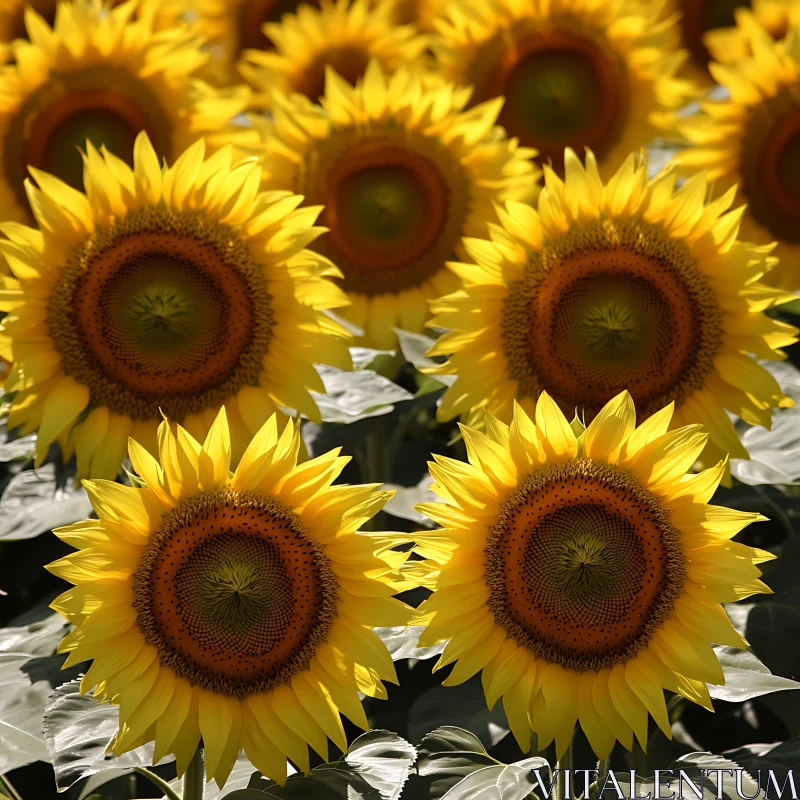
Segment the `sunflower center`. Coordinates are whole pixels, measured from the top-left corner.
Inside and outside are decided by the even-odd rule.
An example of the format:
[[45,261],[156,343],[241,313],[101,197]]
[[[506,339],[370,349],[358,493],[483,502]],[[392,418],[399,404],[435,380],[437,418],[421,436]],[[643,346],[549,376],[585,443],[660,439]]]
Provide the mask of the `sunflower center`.
[[78,247],[61,271],[49,308],[50,333],[63,359],[65,371],[90,389],[92,403],[138,419],[157,419],[161,410],[176,420],[219,405],[245,385],[256,382],[271,339],[273,320],[271,302],[262,271],[251,262],[248,250],[232,231],[206,223],[199,215],[174,213],[159,207],[129,214],[111,229],[102,230]]
[[548,661],[578,671],[601,669],[633,658],[670,613],[683,585],[685,568],[678,531],[672,527],[658,500],[638,483],[632,474],[586,459],[541,468],[528,476],[502,507],[497,523],[491,530],[485,551],[487,580],[490,590],[489,605],[497,622],[522,645]]
[[254,492],[222,489],[189,499],[164,516],[160,528],[152,535],[134,579],[134,605],[145,640],[158,649],[160,662],[194,684],[218,693],[237,696],[273,689],[309,665],[318,645],[325,641],[337,609],[336,578],[322,547],[307,533],[297,517],[278,502]]
[[535,147],[540,151],[538,159],[543,162],[551,160],[558,170],[563,170],[563,149],[569,145],[581,153],[587,146],[602,155],[612,143],[621,124],[622,98],[621,84],[624,78],[617,63],[596,41],[570,32],[555,29],[545,33],[538,33],[503,52],[500,63],[482,92],[486,97],[504,95],[506,99],[499,121],[511,135],[519,138],[522,144]]
[[132,165],[134,140],[140,131],[146,131],[159,155],[169,154],[171,125],[157,100],[142,82],[119,68],[103,64],[102,70],[95,68],[68,73],[54,73],[44,85],[31,95],[12,118],[5,137],[3,158],[7,172],[19,195],[20,204],[27,206],[23,183],[29,165],[54,174],[76,189],[83,189],[83,162],[80,151],[85,149],[88,140],[99,149],[103,144],[116,156]]
[[320,7],[319,0],[307,0],[303,3],[296,0],[244,0],[239,7],[239,40],[241,49],[249,48],[266,50],[273,49],[272,44],[263,32],[262,27],[265,23],[274,22],[280,22],[284,15],[296,13],[299,7],[306,5],[316,8]]
[[352,291],[374,294],[400,290],[420,283],[452,256],[463,219],[454,207],[446,179],[433,160],[401,144],[379,140],[366,142],[337,160],[320,181],[320,201],[324,203],[322,221],[331,231],[319,244],[343,271],[345,288]]
[[302,74],[298,76],[294,90],[304,95],[314,102],[324,95],[325,87],[325,71],[326,65],[330,65],[342,78],[353,86],[362,78],[366,70],[369,60],[369,53],[362,47],[351,45],[334,47],[326,51],[304,69]]
[[795,100],[786,94],[781,94],[766,104],[763,113],[751,115],[743,142],[741,172],[750,212],[756,220],[776,237],[795,243],[800,242],[800,111]]
[[653,228],[647,231],[637,224],[613,225],[609,223],[569,236],[542,254],[541,260],[529,265],[528,278],[512,286],[504,319],[504,337],[510,372],[520,385],[519,392],[525,396],[536,396],[545,389],[571,414],[578,406],[590,419],[615,395],[628,388],[644,417],[673,400],[679,401],[702,385],[720,343],[719,312],[711,292],[688,251]]

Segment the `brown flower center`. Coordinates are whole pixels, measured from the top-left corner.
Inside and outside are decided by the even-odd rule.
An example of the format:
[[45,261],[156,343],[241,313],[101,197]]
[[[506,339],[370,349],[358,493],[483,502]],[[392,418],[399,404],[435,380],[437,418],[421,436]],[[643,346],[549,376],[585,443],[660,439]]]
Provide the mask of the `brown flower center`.
[[324,95],[325,87],[325,69],[328,64],[343,78],[353,86],[363,77],[370,59],[370,53],[362,46],[346,45],[339,47],[333,47],[320,55],[297,76],[292,90],[304,95],[314,102]]
[[318,645],[324,642],[336,614],[337,581],[322,547],[309,535],[298,518],[280,503],[255,493],[222,489],[189,499],[164,516],[160,528],[152,534],[134,581],[134,604],[145,640],[157,648],[160,662],[194,684],[217,693],[234,696],[267,691],[289,680],[297,672],[307,669]]
[[280,22],[284,15],[297,13],[297,9],[305,5],[315,8],[320,8],[319,0],[253,0],[243,0],[239,6],[238,13],[238,22],[240,47],[244,49],[248,48],[266,50],[274,49],[272,43],[262,31],[262,27],[265,23],[274,22]]
[[646,223],[606,223],[578,230],[536,256],[529,265],[527,278],[511,286],[503,328],[509,368],[523,396],[537,397],[543,389],[549,392],[569,415],[580,408],[589,420],[613,397],[624,389],[629,389],[643,418],[675,399],[677,403],[703,385],[720,343],[719,311],[711,291],[687,248]]
[[329,165],[312,178],[308,199],[325,205],[321,220],[331,231],[319,241],[319,248],[343,270],[346,290],[366,294],[382,294],[419,286],[453,257],[463,226],[466,213],[466,199],[450,189],[460,176],[460,168],[445,152],[425,152],[431,145],[388,137],[377,137],[354,142],[345,150],[333,146]]
[[703,35],[710,30],[735,26],[734,10],[740,7],[750,8],[751,4],[750,0],[681,0],[679,6],[681,14],[679,23],[683,34],[684,45],[689,51],[694,61],[703,68],[707,67],[710,60],[710,54],[703,41]]
[[570,146],[581,154],[587,146],[600,156],[612,145],[623,122],[624,75],[617,60],[593,39],[568,31],[555,28],[536,32],[506,46],[498,55],[498,63],[480,91],[480,100],[502,95],[506,98],[499,120],[511,136],[518,137],[523,145],[538,148],[540,162],[551,161],[557,170],[563,171],[564,148]]
[[762,105],[748,120],[742,144],[741,157],[742,188],[747,200],[750,214],[776,238],[795,243],[800,242],[800,97],[795,97],[791,90],[786,90]]
[[23,185],[29,165],[50,172],[78,190],[83,188],[83,163],[80,150],[85,150],[87,139],[97,147],[104,145],[116,156],[132,164],[134,140],[140,131],[146,131],[158,154],[163,157],[170,155],[172,125],[157,100],[143,83],[119,68],[104,65],[70,73],[54,73],[45,84],[32,94],[12,117],[5,136],[3,156],[5,170],[10,184],[18,193],[20,205],[28,207]]
[[257,382],[270,341],[273,322],[271,301],[261,268],[251,263],[248,250],[232,231],[206,223],[201,215],[179,214],[158,207],[129,214],[111,229],[102,230],[78,247],[61,271],[49,308],[50,335],[63,358],[64,370],[90,389],[92,403],[138,419],[157,419],[161,411],[176,420],[220,404],[243,387]]
[[539,657],[577,671],[597,670],[632,659],[668,617],[683,586],[685,570],[679,532],[673,528],[658,501],[630,475],[604,464],[581,459],[535,470],[503,505],[497,522],[490,532],[485,551],[487,582],[491,591],[489,605],[498,624]]

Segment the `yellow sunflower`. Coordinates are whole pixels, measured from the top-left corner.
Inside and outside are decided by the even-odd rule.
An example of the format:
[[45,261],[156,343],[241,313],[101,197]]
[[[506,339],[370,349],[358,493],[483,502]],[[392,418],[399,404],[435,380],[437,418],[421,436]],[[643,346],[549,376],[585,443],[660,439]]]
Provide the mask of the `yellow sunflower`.
[[30,9],[26,17],[30,41],[20,39],[13,43],[14,62],[0,67],[0,219],[30,222],[31,214],[23,185],[28,165],[51,172],[77,189],[81,186],[82,162],[78,147],[84,148],[88,138],[98,147],[102,144],[130,163],[135,135],[146,130],[160,158],[174,159],[201,135],[218,129],[247,106],[249,91],[243,86],[220,91],[192,77],[209,59],[198,47],[199,40],[180,27],[155,33],[150,14],[132,20],[137,4],[131,1],[111,10],[98,0],[76,0],[60,5],[53,29]]
[[155,762],[168,753],[176,754],[178,773],[183,775],[202,737],[207,777],[223,786],[242,748],[256,769],[283,784],[288,756],[302,771],[309,771],[308,744],[327,761],[327,737],[343,752],[347,747],[340,711],[356,725],[369,729],[357,692],[386,698],[383,680],[396,682],[392,658],[371,627],[408,624],[411,609],[392,597],[402,586],[399,568],[408,555],[393,551],[377,537],[356,533],[392,494],[374,491],[375,486],[331,486],[347,462],[335,450],[298,466],[299,428],[291,422],[280,435],[273,415],[251,440],[235,472],[231,474],[231,441],[223,408],[202,444],[183,428],[164,421],[158,431],[158,459],[131,439],[130,459],[140,478],[133,488],[102,480],[84,483],[99,519],[82,521],[55,532],[78,551],[47,566],[50,571],[75,585],[51,605],[76,627],[62,642],[58,651],[70,653],[64,666],[92,660],[80,690],[120,706],[120,728],[111,747],[118,754],[155,740]]
[[724,463],[693,476],[685,474],[703,449],[706,437],[696,424],[668,432],[672,404],[635,426],[637,417],[631,396],[625,391],[602,408],[588,428],[577,436],[556,404],[546,393],[537,400],[535,422],[517,405],[509,427],[487,413],[484,433],[462,427],[470,464],[435,456],[433,489],[446,501],[417,507],[445,528],[420,537],[418,551],[428,559],[433,594],[418,611],[429,624],[419,641],[422,646],[448,641],[436,668],[456,662],[444,684],[459,684],[480,671],[489,707],[501,697],[512,730],[524,753],[530,749],[532,730],[538,750],[555,740],[558,758],[567,750],[577,720],[598,757],[607,759],[616,740],[630,750],[633,734],[645,748],[649,714],[668,737],[672,736],[662,689],[668,689],[713,710],[706,683],[725,684],[723,672],[710,643],[747,647],[719,604],[770,591],[756,566],[773,555],[729,540],[761,515],[706,505],[723,474]]
[[673,18],[657,22],[659,3],[640,4],[629,0],[497,0],[481,4],[463,4],[455,0],[448,5],[448,16],[437,21],[439,36],[432,45],[444,77],[466,85],[474,85],[476,103],[502,94],[507,99],[499,120],[511,136],[518,137],[522,144],[538,149],[542,162],[550,161],[562,171],[564,147],[570,146],[581,152],[588,146],[595,151],[604,178],[619,166],[628,154],[673,127],[675,113],[692,96],[693,84],[674,77],[686,54],[678,48]]
[[330,66],[352,86],[362,77],[370,60],[375,59],[385,71],[392,72],[402,66],[421,66],[427,41],[413,26],[393,24],[391,4],[374,8],[365,0],[336,0],[317,9],[301,5],[296,14],[285,16],[280,23],[267,23],[262,29],[274,45],[274,50],[245,50],[239,65],[240,72],[260,94],[257,100],[267,105],[276,92],[299,93],[316,102],[324,92],[326,66]]
[[751,9],[743,7],[736,8],[734,12],[734,24],[709,31],[702,37],[711,59],[719,63],[726,64],[733,63],[753,54],[751,43],[754,37],[762,37],[761,30],[765,30],[775,40],[784,39],[790,29],[800,23],[800,3],[795,0],[753,0]]
[[27,32],[25,24],[25,7],[30,7],[52,27],[56,14],[57,0],[5,0],[0,6],[0,42],[10,42],[14,39],[22,39],[27,38]]
[[589,421],[623,388],[632,392],[642,419],[674,401],[673,426],[702,422],[716,448],[735,457],[747,457],[725,409],[752,423],[769,427],[773,408],[790,404],[772,375],[752,358],[782,358],[779,348],[795,341],[797,329],[761,313],[785,294],[758,281],[775,262],[768,250],[737,241],[740,210],[729,211],[734,190],[707,204],[708,181],[704,173],[697,173],[676,191],[676,171],[668,168],[649,181],[647,159],[631,156],[605,185],[590,150],[584,167],[573,151],[567,150],[565,181],[548,168],[537,208],[510,202],[501,213],[502,226],[491,229],[491,240],[465,240],[466,247],[475,264],[450,264],[466,287],[432,304],[432,326],[449,329],[429,352],[451,358],[435,370],[459,376],[443,398],[438,415],[445,420],[483,407],[508,424],[516,398],[531,416],[540,393],[547,390],[567,415],[578,409]]
[[436,20],[445,13],[447,6],[447,0],[377,0],[378,4],[389,2],[392,7],[392,17],[397,24],[413,24],[421,31],[431,33],[435,31]]
[[15,277],[3,279],[0,310],[9,312],[0,326],[0,354],[14,363],[3,390],[13,394],[7,427],[37,432],[37,463],[41,463],[51,443],[58,440],[67,459],[75,448],[79,476],[114,478],[120,466],[130,434],[153,453],[162,411],[202,440],[223,402],[227,408],[236,460],[251,437],[277,407],[291,407],[319,420],[317,408],[307,390],[325,391],[312,363],[350,366],[346,331],[323,312],[348,301],[327,277],[341,275],[327,259],[303,248],[325,229],[313,226],[320,208],[297,208],[302,198],[283,191],[260,192],[261,169],[252,160],[233,164],[230,145],[205,160],[203,139],[191,146],[171,168],[162,167],[145,133],[136,138],[133,169],[105,150],[101,156],[90,143],[86,156],[86,196],[47,173],[31,170],[39,188],[28,181],[26,187],[40,230],[10,222],[0,227],[6,236],[0,247]]
[[793,291],[800,289],[800,48],[800,25],[795,25],[784,40],[776,41],[750,17],[747,31],[754,53],[732,65],[711,64],[710,69],[716,80],[728,90],[729,98],[705,100],[698,113],[682,121],[681,129],[693,146],[679,153],[677,159],[687,171],[705,170],[721,192],[738,185],[738,199],[748,204],[742,220],[742,237],[759,244],[778,243],[775,253],[780,260],[775,279],[780,286]]
[[329,67],[327,87],[319,107],[301,95],[275,94],[271,119],[252,118],[259,139],[249,150],[260,158],[270,186],[302,194],[308,203],[325,205],[320,221],[330,230],[313,247],[333,260],[344,274],[343,286],[352,304],[340,313],[364,331],[363,345],[388,349],[397,346],[395,326],[419,333],[423,329],[429,300],[456,289],[459,282],[445,265],[461,248],[461,237],[485,234],[487,223],[499,221],[493,205],[511,200],[533,200],[538,192],[539,169],[529,160],[535,152],[519,147],[494,125],[503,100],[496,99],[464,112],[470,90],[421,78],[402,68],[389,77],[373,59],[355,89]]
[[245,48],[269,49],[272,45],[262,29],[266,23],[279,23],[285,14],[295,14],[301,6],[320,7],[320,0],[170,0],[173,15],[177,11],[192,24],[196,25],[199,33],[208,40],[214,42],[224,48],[225,58],[230,64],[234,64]]

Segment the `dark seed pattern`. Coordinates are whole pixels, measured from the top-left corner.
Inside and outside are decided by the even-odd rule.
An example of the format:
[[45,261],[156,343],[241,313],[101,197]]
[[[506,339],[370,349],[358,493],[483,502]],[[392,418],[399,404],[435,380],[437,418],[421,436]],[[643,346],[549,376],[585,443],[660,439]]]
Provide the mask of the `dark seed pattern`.
[[661,226],[638,220],[605,220],[595,224],[576,227],[559,240],[530,255],[524,278],[510,284],[502,326],[502,340],[511,378],[518,382],[518,395],[536,397],[546,390],[568,415],[580,408],[589,422],[611,398],[627,387],[635,400],[641,420],[673,401],[679,403],[703,386],[721,344],[721,313],[713,292],[686,244],[669,237]]
[[191,498],[164,516],[160,528],[152,534],[134,579],[134,606],[138,613],[137,624],[147,642],[157,648],[160,663],[202,688],[231,697],[267,691],[290,680],[292,676],[308,667],[319,645],[325,641],[337,613],[338,582],[322,546],[307,532],[299,518],[277,501],[254,492],[223,488]]
[[[162,411],[176,421],[209,408],[217,408],[243,387],[257,384],[272,340],[275,318],[263,267],[253,262],[247,246],[233,229],[208,222],[201,213],[172,211],[162,204],[129,214],[97,232],[77,246],[60,272],[49,303],[47,323],[56,348],[62,356],[65,372],[90,389],[91,403],[140,420],[159,419]],[[146,280],[163,276],[158,291],[148,291]]]
[[633,474],[587,458],[536,469],[505,502],[487,540],[485,551],[486,580],[491,592],[488,603],[498,625],[538,657],[574,671],[595,671],[631,660],[647,644],[656,630],[669,616],[683,588],[685,566],[680,536],[657,498],[641,486]]

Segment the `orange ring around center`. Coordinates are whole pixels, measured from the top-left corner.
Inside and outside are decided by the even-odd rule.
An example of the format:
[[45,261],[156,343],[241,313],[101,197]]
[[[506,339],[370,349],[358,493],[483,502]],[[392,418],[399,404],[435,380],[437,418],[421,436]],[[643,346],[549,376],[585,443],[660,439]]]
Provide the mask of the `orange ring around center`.
[[[124,239],[108,249],[88,258],[87,266],[74,292],[74,319],[88,347],[97,359],[103,371],[139,396],[164,396],[196,393],[217,385],[230,375],[251,340],[252,326],[252,312],[248,286],[243,277],[223,264],[211,247],[201,241],[171,233],[140,233]],[[219,305],[222,344],[207,354],[203,364],[193,363],[191,369],[161,369],[115,352],[114,343],[106,316],[102,311],[108,285],[125,266],[139,257],[156,254],[186,261],[196,267],[199,276],[211,281]]]
[[[400,146],[383,142],[372,142],[340,159],[331,169],[326,178],[325,208],[321,220],[330,230],[327,237],[332,247],[354,266],[365,271],[390,271],[405,267],[421,257],[434,246],[445,225],[449,208],[449,191],[436,166],[427,158]],[[404,246],[390,249],[375,246],[366,240],[359,241],[357,231],[347,222],[343,211],[345,187],[349,179],[366,170],[382,167],[399,167],[407,171],[418,187],[423,206],[421,229],[410,233]]]
[[[285,524],[280,524],[255,510],[220,507],[192,519],[190,526],[173,533],[163,547],[151,574],[151,606],[153,617],[163,638],[175,652],[208,673],[233,681],[253,682],[260,676],[268,676],[287,664],[302,647],[317,623],[320,600],[316,576],[316,553],[298,533]],[[235,531],[243,535],[269,540],[281,553],[283,566],[287,574],[294,605],[292,623],[266,652],[253,654],[213,652],[187,636],[176,591],[176,576],[195,548],[217,535],[221,531]]]
[[[509,611],[532,637],[549,642],[559,650],[585,657],[607,650],[624,648],[646,624],[668,574],[663,559],[662,534],[657,522],[643,514],[636,520],[636,512],[643,510],[632,503],[628,495],[592,480],[574,478],[568,482],[551,485],[535,495],[536,505],[527,516],[522,507],[508,524],[503,551],[506,579],[506,594]],[[557,619],[548,615],[546,610],[528,602],[527,584],[524,575],[531,529],[536,530],[537,518],[547,517],[560,509],[580,504],[600,506],[632,523],[643,549],[644,561],[635,567],[641,573],[641,587],[634,602],[628,607],[625,621],[606,625],[576,626],[569,630]]]
[[[638,405],[646,405],[648,401],[670,389],[680,378],[682,372],[698,347],[694,304],[678,277],[655,259],[633,252],[621,250],[595,250],[572,254],[551,268],[543,278],[529,307],[529,357],[545,388],[570,407],[580,406],[595,412],[625,387],[630,391]],[[611,274],[623,278],[627,275],[643,279],[664,299],[669,312],[671,347],[661,354],[657,372],[652,370],[627,386],[612,386],[602,390],[577,379],[567,360],[561,360],[554,342],[555,312],[562,299],[575,283],[601,274]]]
[[557,169],[563,171],[564,149],[568,144],[581,153],[586,146],[600,154],[608,147],[614,132],[620,124],[623,110],[623,99],[619,84],[623,78],[618,67],[606,51],[591,38],[558,28],[551,28],[532,33],[518,41],[512,39],[503,50],[499,61],[479,92],[482,100],[505,95],[508,84],[514,73],[526,59],[545,53],[559,53],[572,54],[585,59],[590,63],[603,96],[597,106],[601,115],[594,121],[592,129],[584,132],[580,141],[546,142],[528,134],[515,123],[513,110],[507,100],[497,122],[504,126],[510,135],[518,138],[523,145],[535,147],[540,152],[536,160],[542,163],[551,160]]

